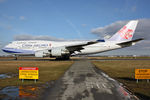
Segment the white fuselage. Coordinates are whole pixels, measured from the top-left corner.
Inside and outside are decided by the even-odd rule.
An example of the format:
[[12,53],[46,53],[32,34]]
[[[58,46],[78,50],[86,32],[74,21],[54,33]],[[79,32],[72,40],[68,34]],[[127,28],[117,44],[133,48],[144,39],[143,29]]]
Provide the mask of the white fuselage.
[[63,57],[64,59],[64,56],[68,58],[71,55],[80,55],[93,54],[111,50],[117,49],[129,46],[130,46],[143,39],[132,40],[136,27],[138,23],[138,20],[133,20],[129,22],[112,36],[111,38],[107,39],[107,41],[95,40],[97,41],[64,41],[60,42],[52,41],[41,41],[37,40],[19,41],[15,41],[9,44],[4,48],[2,50],[5,52],[10,53],[16,55],[34,55],[37,57],[47,57],[45,56],[54,57]]
[[[6,46],[5,47],[3,50],[5,52],[10,53],[15,55],[19,54],[17,55],[29,55],[33,54],[37,51],[41,50],[45,50],[57,47],[61,47],[65,46],[74,45],[86,42],[87,41],[68,41],[64,42],[64,41],[59,42],[53,41],[42,41],[36,40],[32,40],[30,41],[15,41],[11,43]],[[106,42],[98,42],[98,43],[86,46],[83,46],[84,49],[80,50],[80,52],[76,52],[75,50],[75,55],[79,54],[80,55],[85,54],[83,55],[89,54],[93,54],[102,52],[111,50],[121,48],[121,46],[115,44],[117,43],[112,41],[108,41]]]

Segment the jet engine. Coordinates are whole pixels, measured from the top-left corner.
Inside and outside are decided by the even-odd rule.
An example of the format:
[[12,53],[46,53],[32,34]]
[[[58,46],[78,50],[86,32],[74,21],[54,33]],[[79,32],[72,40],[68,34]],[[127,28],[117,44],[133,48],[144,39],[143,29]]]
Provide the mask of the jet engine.
[[46,57],[50,56],[50,52],[47,50],[43,50],[35,52],[35,57]]
[[43,50],[35,52],[35,57],[50,57],[63,58],[69,58],[70,54],[70,52],[64,47],[57,47],[53,48],[49,50]]
[[69,56],[70,54],[70,52],[64,47],[54,47],[56,48],[52,48],[50,53],[51,55],[49,56],[54,57],[60,57]]

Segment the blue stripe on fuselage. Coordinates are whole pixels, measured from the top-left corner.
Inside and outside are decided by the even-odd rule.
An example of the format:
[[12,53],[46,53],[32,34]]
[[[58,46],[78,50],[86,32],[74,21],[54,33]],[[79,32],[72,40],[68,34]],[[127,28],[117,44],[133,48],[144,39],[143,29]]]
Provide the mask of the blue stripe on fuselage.
[[8,48],[3,48],[2,50],[7,53],[11,53],[22,54],[34,54],[35,52],[31,50],[24,50],[20,49]]

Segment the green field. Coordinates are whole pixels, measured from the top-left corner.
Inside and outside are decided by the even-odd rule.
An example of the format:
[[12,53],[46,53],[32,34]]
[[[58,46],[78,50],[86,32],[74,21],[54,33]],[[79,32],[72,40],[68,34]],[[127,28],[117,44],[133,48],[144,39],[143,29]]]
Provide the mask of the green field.
[[97,57],[88,57],[88,59],[93,60],[95,59],[96,60],[109,59],[130,59],[128,60],[132,59],[130,60],[137,59],[150,59],[150,57],[143,56],[131,57],[133,56],[125,57],[121,57],[111,56],[113,57],[109,56],[111,57],[104,56],[101,56]]
[[[73,61],[17,61],[13,60],[15,61],[0,61],[0,74],[7,74],[11,76],[12,75],[14,76],[11,78],[0,79],[0,89],[4,87],[11,86],[20,86],[29,85],[33,85],[45,84],[45,83],[50,81],[52,80],[56,80],[62,76],[67,69],[73,64]],[[23,81],[19,80],[19,75],[18,77],[19,71],[19,67],[38,67],[39,69],[39,79],[36,84],[34,82],[34,80],[30,81],[31,80],[25,80],[22,84],[22,82]]]
[[143,99],[150,100],[150,83],[146,83],[148,82],[145,80],[140,80],[139,83],[136,83],[136,80],[134,78],[134,73],[135,69],[141,68],[145,68],[150,69],[150,60],[119,60],[121,61],[118,60],[114,61],[93,61],[94,65],[102,70],[106,73],[111,77],[118,80],[118,81],[122,83],[129,88],[130,91],[139,97]]

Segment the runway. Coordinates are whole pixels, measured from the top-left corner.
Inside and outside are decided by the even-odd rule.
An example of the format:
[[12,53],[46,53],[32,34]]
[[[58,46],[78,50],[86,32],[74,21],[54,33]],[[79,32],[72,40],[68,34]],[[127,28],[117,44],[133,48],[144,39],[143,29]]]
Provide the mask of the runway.
[[62,77],[58,80],[45,91],[44,96],[40,99],[49,100],[138,100],[138,98],[137,98],[125,89],[124,89],[122,85],[113,79],[108,76],[100,70],[96,68],[95,67],[90,61],[90,60],[85,59],[81,59],[81,60],[75,62],[70,68],[67,72],[66,71],[63,77]]

